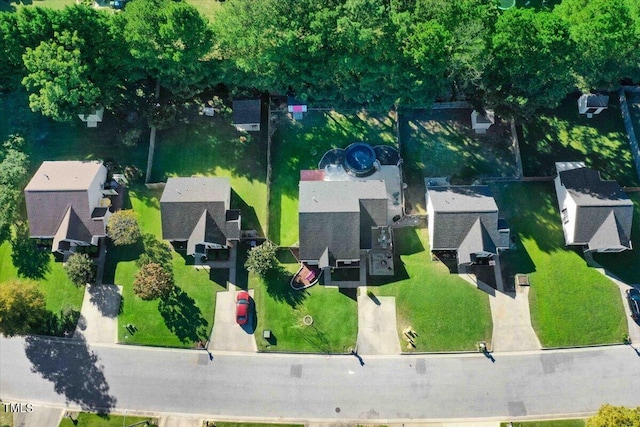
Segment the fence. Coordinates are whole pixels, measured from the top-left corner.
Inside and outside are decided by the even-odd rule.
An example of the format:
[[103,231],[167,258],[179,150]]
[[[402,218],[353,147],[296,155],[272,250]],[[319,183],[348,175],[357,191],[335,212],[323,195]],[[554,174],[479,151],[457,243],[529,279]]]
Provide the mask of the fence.
[[622,116],[630,144],[631,150],[636,167],[636,172],[640,180],[640,151],[638,145],[638,143],[633,126],[632,119],[630,114],[626,97],[625,89],[621,88],[619,91],[619,96],[621,111]]

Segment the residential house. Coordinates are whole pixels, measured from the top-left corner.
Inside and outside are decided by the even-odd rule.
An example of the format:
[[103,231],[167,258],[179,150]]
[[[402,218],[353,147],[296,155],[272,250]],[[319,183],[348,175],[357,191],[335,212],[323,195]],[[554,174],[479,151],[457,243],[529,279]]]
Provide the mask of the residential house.
[[301,262],[322,269],[325,274],[325,284],[331,283],[331,270],[351,269],[356,272],[354,280],[344,281],[335,284],[346,286],[366,284],[367,261],[369,261],[370,274],[393,274],[392,238],[388,220],[388,197],[385,182],[381,180],[353,180],[335,181],[312,180],[299,182],[299,256]]
[[574,245],[582,246],[585,251],[596,252],[619,252],[633,248],[630,240],[634,206],[631,201],[615,181],[602,180],[599,172],[586,167],[583,162],[558,162],[556,165],[557,175],[554,181],[561,217],[565,239],[565,244],[569,246]]
[[431,251],[444,257],[456,258],[458,265],[485,264],[490,263],[499,250],[510,248],[510,232],[504,220],[500,218],[498,208],[488,186],[477,185],[469,186],[427,186],[426,198],[427,202],[428,225]]
[[233,112],[233,125],[240,131],[260,131],[261,115],[261,103],[260,99],[253,99],[249,100],[233,100],[232,108]]
[[170,241],[178,249],[184,249],[189,256],[208,257],[213,251],[232,248],[240,238],[241,216],[239,210],[230,209],[231,189],[229,178],[197,177],[178,177],[168,179],[160,201],[162,229],[163,238]]
[[24,190],[31,238],[37,239],[39,244],[51,247],[53,252],[65,255],[74,252],[96,252],[99,239],[106,236],[106,225],[111,214],[117,207],[112,203],[118,194],[118,183],[107,181],[108,171],[100,161],[44,161]]

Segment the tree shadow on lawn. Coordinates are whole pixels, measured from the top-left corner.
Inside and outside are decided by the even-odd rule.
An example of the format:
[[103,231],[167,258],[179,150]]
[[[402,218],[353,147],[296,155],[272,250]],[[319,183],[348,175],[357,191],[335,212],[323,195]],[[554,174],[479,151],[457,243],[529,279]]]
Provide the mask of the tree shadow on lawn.
[[285,302],[293,308],[295,308],[303,302],[309,294],[306,290],[294,290],[290,285],[292,274],[281,267],[279,267],[268,272],[263,279],[267,294],[277,301],[281,302]]
[[324,332],[318,329],[314,322],[312,325],[308,326],[304,325],[297,329],[297,331],[300,335],[303,340],[310,344],[313,348],[322,353],[327,354],[332,353],[331,349],[331,345]]
[[[188,124],[178,124],[170,129],[163,131],[161,137],[162,143],[158,150],[154,164],[153,177],[155,181],[165,181],[167,176],[190,176],[194,174],[210,174],[218,167],[222,169],[231,171],[232,175],[262,182],[266,180],[266,144],[260,143],[261,135],[247,135],[238,131],[230,124],[229,120],[221,117],[196,117]],[[184,146],[187,140],[189,145]]]
[[488,176],[513,176],[515,172],[515,160],[511,151],[510,129],[504,122],[497,122],[486,135],[476,136],[471,129],[470,117],[471,109],[455,110],[435,110],[430,112],[419,110],[405,112],[401,115],[400,126],[400,134],[403,141],[403,155],[406,170],[422,177],[433,176],[450,176],[451,182],[456,184],[470,183],[475,179]]
[[41,323],[38,327],[38,330],[33,332],[42,335],[64,337],[68,337],[72,336],[78,324],[83,320],[80,311],[69,308],[65,308],[58,313],[47,311],[44,313],[44,317]]
[[176,286],[169,296],[161,300],[158,306],[159,311],[170,331],[175,334],[182,343],[197,342],[201,340],[207,340],[207,328],[208,324],[207,320],[203,318],[200,309],[196,306],[194,298],[192,298],[180,288]]
[[109,387],[103,371],[104,367],[99,365],[97,355],[89,349],[85,340],[81,338],[72,340],[56,340],[33,336],[28,336],[25,341],[25,354],[32,364],[31,371],[40,374],[43,378],[52,382],[56,392],[65,396],[67,403],[76,403],[85,411],[108,413],[116,404],[116,399],[109,394]]
[[12,262],[19,276],[36,280],[43,279],[50,270],[51,253],[48,248],[43,248],[38,246],[35,240],[29,237],[29,230],[26,223],[20,223],[16,225],[16,235],[11,241],[12,250],[11,255]]
[[588,166],[601,172],[604,179],[614,179],[622,185],[637,185],[638,179],[623,123],[619,105],[614,95],[608,109],[590,119],[578,113],[576,102],[579,94],[573,94],[563,101],[559,107],[553,110],[545,110],[522,126],[520,145],[525,176],[555,176],[555,161],[583,161]]
[[242,229],[255,229],[259,237],[265,235],[257,215],[254,207],[249,205],[232,189],[231,200],[231,205],[232,209],[238,209],[241,211],[242,223]]

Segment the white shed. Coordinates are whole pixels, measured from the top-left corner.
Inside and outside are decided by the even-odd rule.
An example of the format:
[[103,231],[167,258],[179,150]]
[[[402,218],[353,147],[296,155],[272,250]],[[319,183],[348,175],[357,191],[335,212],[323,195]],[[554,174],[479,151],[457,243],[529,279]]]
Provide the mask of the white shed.
[[488,129],[495,123],[495,116],[493,110],[485,110],[485,113],[483,114],[475,110],[473,110],[471,114],[472,128],[476,134],[485,134]]
[[609,96],[605,95],[587,94],[583,94],[578,100],[578,106],[579,114],[586,114],[587,118],[591,118],[595,114],[600,114],[604,110],[608,108]]

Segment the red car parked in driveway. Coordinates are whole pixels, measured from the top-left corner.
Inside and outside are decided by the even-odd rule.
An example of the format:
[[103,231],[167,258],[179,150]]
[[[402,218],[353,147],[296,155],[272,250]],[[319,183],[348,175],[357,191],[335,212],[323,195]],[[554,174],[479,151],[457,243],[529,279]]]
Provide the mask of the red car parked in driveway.
[[236,320],[239,325],[243,325],[247,324],[249,315],[250,301],[250,296],[248,292],[244,291],[239,291],[236,296]]

